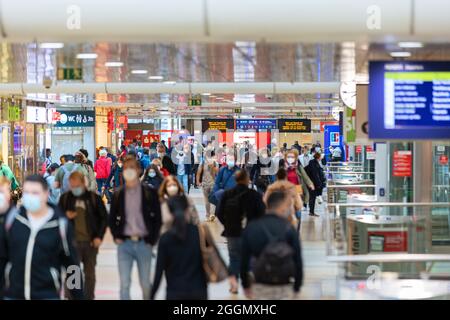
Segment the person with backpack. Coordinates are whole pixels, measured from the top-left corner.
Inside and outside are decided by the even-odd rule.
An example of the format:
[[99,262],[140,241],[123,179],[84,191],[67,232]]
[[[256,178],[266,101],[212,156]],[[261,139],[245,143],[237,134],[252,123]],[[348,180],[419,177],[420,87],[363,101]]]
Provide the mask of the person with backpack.
[[[299,235],[287,220],[292,208],[292,198],[287,192],[275,191],[267,199],[267,212],[264,216],[249,223],[242,235],[242,254],[241,271],[242,283],[246,297],[250,299],[279,300],[296,298],[303,281],[303,268]],[[249,271],[254,274],[254,281],[250,280]]]
[[59,188],[61,194],[62,194],[70,190],[69,179],[70,174],[75,171],[79,171],[84,175],[86,184],[88,183],[87,177],[88,173],[84,167],[79,164],[74,163],[75,158],[71,155],[65,155],[65,163],[57,171],[55,178],[55,188]]
[[140,283],[144,300],[149,300],[151,286],[150,275],[152,256],[152,248],[158,240],[162,223],[160,203],[157,191],[140,183],[139,177],[141,168],[139,163],[134,156],[127,156],[123,163],[123,176],[126,182],[124,187],[119,189],[113,196],[109,218],[109,226],[114,240],[117,245],[118,259],[118,265],[120,280],[120,296],[121,300],[130,300],[131,277],[133,264],[136,261],[138,269]]
[[49,202],[52,204],[57,205],[60,195],[60,189],[56,188],[55,187],[55,176],[59,166],[57,163],[52,163],[47,170],[46,174],[42,177],[47,181],[49,188]]
[[106,150],[102,149],[99,152],[99,157],[95,163],[93,168],[95,173],[97,185],[97,192],[102,195],[102,191],[107,187],[106,182],[109,177],[111,172],[112,164],[111,159],[107,157],[107,153]]
[[86,176],[87,180],[87,190],[96,192],[98,190],[96,176],[93,168],[87,164],[87,159],[84,154],[79,151],[75,153],[75,157],[74,161],[75,163],[80,165],[86,170],[87,174]]
[[142,156],[140,159],[140,161],[141,167],[143,171],[146,171],[148,167],[149,167],[151,163],[150,154],[149,155],[150,151],[149,148],[143,148],[143,151]]
[[70,190],[61,196],[58,206],[65,214],[74,227],[75,233],[75,247],[82,264],[85,278],[85,298],[92,301],[95,297],[95,281],[96,283],[95,269],[98,251],[106,231],[108,215],[103,202],[100,196],[94,192],[87,190],[84,181],[84,177],[80,172],[74,171],[69,178]]
[[12,209],[7,215],[0,237],[0,283],[4,284],[0,291],[4,291],[4,300],[61,300],[61,269],[65,267],[67,276],[66,282],[71,294],[74,299],[84,299],[83,290],[83,279],[77,253],[73,245],[74,236],[72,227],[59,208],[48,203],[48,184],[41,175],[31,175],[24,180],[22,206],[18,209]]
[[203,261],[200,243],[200,238],[199,227],[191,222],[189,215],[190,205],[188,198],[184,195],[170,197],[167,201],[168,209],[172,217],[173,223],[168,231],[161,236],[158,246],[158,253],[155,274],[151,294],[151,299],[154,299],[164,272],[167,284],[166,297],[167,300],[183,299],[184,300],[207,300],[207,279],[203,265]]
[[235,173],[237,185],[233,188],[225,191],[219,204],[216,211],[216,215],[225,228],[221,236],[227,237],[227,243],[229,255],[229,273],[230,291],[233,295],[238,293],[238,279],[240,271],[241,251],[241,234],[243,227],[243,223],[244,219],[248,222],[260,217],[264,215],[265,211],[265,206],[262,199],[262,195],[256,191],[249,188],[249,175],[245,169],[241,169]]

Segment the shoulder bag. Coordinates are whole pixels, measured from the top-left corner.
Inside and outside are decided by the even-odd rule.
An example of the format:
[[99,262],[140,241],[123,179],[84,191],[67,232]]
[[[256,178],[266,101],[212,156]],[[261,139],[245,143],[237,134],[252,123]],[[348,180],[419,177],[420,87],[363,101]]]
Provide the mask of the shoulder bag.
[[205,274],[208,282],[215,283],[220,282],[224,280],[228,277],[228,271],[227,267],[218,250],[215,244],[211,234],[207,226],[203,224],[199,224],[198,227],[199,234],[200,246],[202,257],[202,263]]

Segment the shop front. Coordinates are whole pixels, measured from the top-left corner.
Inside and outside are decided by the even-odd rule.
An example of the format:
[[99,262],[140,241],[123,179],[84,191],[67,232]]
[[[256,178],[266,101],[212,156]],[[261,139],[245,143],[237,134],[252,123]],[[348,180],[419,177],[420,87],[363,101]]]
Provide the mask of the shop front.
[[52,153],[54,161],[63,155],[69,154],[73,154],[81,148],[88,150],[90,160],[94,160],[95,156],[95,111],[91,110],[70,110],[58,109],[54,114],[54,123],[51,136]]

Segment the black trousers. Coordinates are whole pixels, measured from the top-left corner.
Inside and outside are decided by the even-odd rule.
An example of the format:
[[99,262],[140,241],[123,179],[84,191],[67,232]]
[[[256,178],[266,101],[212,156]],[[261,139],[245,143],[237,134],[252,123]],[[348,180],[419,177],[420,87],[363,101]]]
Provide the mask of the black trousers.
[[310,214],[314,214],[316,200],[317,196],[321,196],[322,194],[323,189],[321,187],[320,189],[316,189],[314,190],[308,189],[309,191],[309,200]]

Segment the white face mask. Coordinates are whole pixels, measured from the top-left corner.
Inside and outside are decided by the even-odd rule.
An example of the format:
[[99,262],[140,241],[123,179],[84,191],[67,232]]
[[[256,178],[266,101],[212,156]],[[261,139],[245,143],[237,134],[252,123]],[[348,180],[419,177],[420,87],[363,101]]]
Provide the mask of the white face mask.
[[172,185],[167,187],[167,192],[169,196],[173,196],[177,195],[179,190],[178,186],[174,185]]
[[288,156],[287,161],[289,164],[293,164],[295,162],[295,158],[293,157],[289,157]]
[[1,209],[5,209],[7,208],[9,204],[6,202],[6,198],[4,194],[2,193],[0,193],[0,211]]
[[137,179],[137,174],[136,170],[132,169],[125,169],[123,172],[123,176],[126,182],[127,181],[133,181]]
[[230,169],[231,168],[235,166],[235,162],[233,161],[227,161],[227,165]]
[[150,170],[152,171],[149,171],[148,176],[152,178],[156,176],[156,172],[154,170]]

